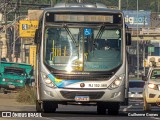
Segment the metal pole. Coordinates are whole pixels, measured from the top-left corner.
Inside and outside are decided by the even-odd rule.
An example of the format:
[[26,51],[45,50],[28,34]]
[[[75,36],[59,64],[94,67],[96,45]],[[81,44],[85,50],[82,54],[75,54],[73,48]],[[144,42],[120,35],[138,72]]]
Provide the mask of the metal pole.
[[[143,41],[143,66],[144,64],[143,68],[144,67],[143,71],[144,69],[144,74],[143,74],[145,77],[145,69],[146,65],[145,54],[145,43],[147,43]],[[144,17],[144,29],[145,27],[145,15]]]
[[7,13],[6,15],[7,9],[7,4],[6,0],[5,1],[4,14],[4,19],[5,23],[4,27],[5,25],[5,36],[6,38],[7,29],[6,24],[7,26]]
[[119,10],[121,10],[121,0],[119,0]]
[[[138,20],[137,22],[137,78],[139,78],[139,48],[138,35]],[[137,0],[137,20],[138,18],[138,9],[139,11],[138,5],[139,1]]]
[[157,12],[159,13],[159,0],[158,1],[158,8]]
[[14,36],[13,47],[13,51],[12,55],[13,53],[12,58],[12,62],[14,60],[15,54],[15,47],[16,35],[16,23],[17,19],[16,21],[17,17],[16,12],[15,13],[15,18],[14,31]]
[[83,2],[81,0],[77,0],[78,4],[79,3]]
[[144,67],[143,71],[144,69],[144,74],[142,75],[145,75],[145,69],[146,65],[145,54],[145,44],[143,42],[143,66],[144,64],[143,68]]
[[54,1],[50,0],[51,8],[53,6],[53,2]]
[[3,43],[4,42],[0,41],[0,62],[1,62],[2,50]]

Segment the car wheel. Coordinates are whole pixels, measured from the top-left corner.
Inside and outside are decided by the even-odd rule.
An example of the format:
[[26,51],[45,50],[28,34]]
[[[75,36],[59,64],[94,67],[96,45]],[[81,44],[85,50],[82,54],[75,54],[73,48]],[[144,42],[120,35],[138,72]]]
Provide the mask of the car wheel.
[[146,98],[144,98],[144,106],[143,107],[144,111],[151,111],[151,104],[148,104],[146,100]]
[[9,93],[8,92],[5,88],[1,88],[1,92],[3,92],[5,94]]
[[9,91],[4,91],[4,94],[7,94],[8,92]]

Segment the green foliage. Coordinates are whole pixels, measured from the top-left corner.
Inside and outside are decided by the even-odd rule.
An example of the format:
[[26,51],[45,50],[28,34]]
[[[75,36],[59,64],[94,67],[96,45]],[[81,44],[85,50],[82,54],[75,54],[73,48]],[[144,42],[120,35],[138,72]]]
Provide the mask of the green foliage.
[[19,91],[16,100],[17,98],[17,102],[29,104],[35,104],[36,98],[36,88],[34,87],[26,87],[24,88]]

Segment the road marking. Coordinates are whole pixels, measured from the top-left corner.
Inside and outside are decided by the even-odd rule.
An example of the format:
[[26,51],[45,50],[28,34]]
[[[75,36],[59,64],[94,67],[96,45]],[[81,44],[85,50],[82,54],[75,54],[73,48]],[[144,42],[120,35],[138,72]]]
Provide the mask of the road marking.
[[149,117],[157,120],[160,120],[160,118],[154,117]]
[[42,117],[43,119],[44,120],[44,119],[51,120],[58,120],[56,119],[46,117]]
[[124,112],[128,111],[126,110],[132,107],[132,105],[128,106],[128,107],[123,109]]

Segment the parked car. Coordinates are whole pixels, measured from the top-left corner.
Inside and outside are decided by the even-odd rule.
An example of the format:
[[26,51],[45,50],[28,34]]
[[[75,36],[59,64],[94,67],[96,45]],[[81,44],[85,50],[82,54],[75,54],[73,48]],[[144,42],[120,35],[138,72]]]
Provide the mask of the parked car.
[[0,82],[1,92],[2,90],[4,94],[7,94],[8,91],[16,90],[17,89],[24,88],[26,86],[31,86],[33,81],[33,66],[28,64],[22,63],[5,62],[2,62],[1,60],[0,65]]
[[129,98],[132,99],[143,99],[143,89],[145,82],[142,80],[129,80]]
[[159,106],[160,104],[160,67],[151,67],[148,72],[148,75],[147,76],[143,76],[142,78],[145,82],[146,80],[144,87],[143,98],[144,96],[144,109],[145,111],[149,111],[151,110],[151,106],[156,106],[154,105]]

